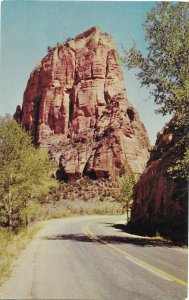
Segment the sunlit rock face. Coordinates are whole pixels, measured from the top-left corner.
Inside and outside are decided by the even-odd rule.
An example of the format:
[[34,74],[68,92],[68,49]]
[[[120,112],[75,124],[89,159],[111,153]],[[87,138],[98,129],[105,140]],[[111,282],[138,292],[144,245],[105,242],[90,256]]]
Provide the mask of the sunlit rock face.
[[123,174],[126,159],[134,171],[142,173],[149,155],[149,140],[144,126],[140,121],[138,113],[128,100],[122,73],[119,63],[118,54],[111,36],[102,32],[98,27],[94,27],[66,42],[51,49],[30,75],[24,95],[22,109],[17,108],[16,119],[32,134],[35,144],[47,148],[53,161],[60,167],[56,175],[63,179],[76,178],[86,175],[92,178],[107,178],[114,181],[116,176]]
[[146,234],[150,233],[153,235],[158,232],[177,240],[184,240],[187,235],[187,223],[188,219],[187,214],[188,211],[187,206],[187,181],[181,178],[176,180],[171,177],[168,171],[174,160],[181,158],[185,149],[179,148],[179,143],[186,132],[176,124],[174,117],[170,122],[165,125],[161,132],[158,133],[155,146],[151,152],[150,157],[147,163],[147,167],[141,175],[139,180],[135,186],[133,196],[134,200],[129,227],[134,230],[135,233],[139,233]]

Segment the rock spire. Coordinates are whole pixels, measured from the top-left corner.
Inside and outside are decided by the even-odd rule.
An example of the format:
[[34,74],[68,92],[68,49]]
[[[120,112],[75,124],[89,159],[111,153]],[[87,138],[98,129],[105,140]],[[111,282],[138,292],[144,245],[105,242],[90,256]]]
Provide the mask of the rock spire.
[[56,175],[63,179],[75,178],[86,175],[92,178],[108,178],[113,181],[117,175],[123,174],[126,159],[134,171],[142,173],[149,154],[148,150],[150,145],[146,130],[139,118],[137,111],[128,100],[117,51],[111,36],[103,32],[97,27],[93,27],[85,32],[51,49],[32,72],[28,81],[24,96],[22,108],[18,107],[14,117],[32,134],[35,144],[47,148],[53,160],[59,167]]

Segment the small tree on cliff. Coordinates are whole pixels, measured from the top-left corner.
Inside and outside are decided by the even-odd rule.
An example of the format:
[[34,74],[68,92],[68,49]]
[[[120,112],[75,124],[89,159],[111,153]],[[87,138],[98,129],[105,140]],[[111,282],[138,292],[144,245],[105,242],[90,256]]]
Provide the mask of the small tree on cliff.
[[[188,3],[181,2],[175,3],[164,2],[159,4],[149,13],[143,26],[146,32],[147,49],[148,53],[146,57],[137,49],[135,44],[127,53],[126,50],[122,60],[129,69],[137,67],[138,71],[137,76],[143,86],[152,88],[151,94],[153,95],[155,102],[159,107],[158,112],[164,115],[169,114],[174,115],[175,122],[180,129],[181,134],[176,146],[177,156],[173,162],[168,172],[175,180],[183,179],[186,181],[188,174],[188,164],[189,158],[188,143],[188,139],[187,135],[189,123],[189,7]],[[185,193],[187,186],[185,183]]]
[[118,202],[122,203],[124,207],[126,210],[127,217],[127,221],[129,221],[129,213],[130,207],[132,200],[133,188],[138,178],[138,174],[134,173],[131,168],[126,159],[125,168],[125,174],[117,179],[118,183],[120,189],[118,193],[115,194],[115,197]]
[[41,195],[47,193],[50,188],[56,186],[56,182],[51,176],[52,167],[46,152],[40,149],[35,149],[32,144],[29,136],[15,121],[8,118],[1,118],[0,121],[0,226],[7,226],[12,230],[17,230],[22,225],[27,222],[27,208],[32,201],[39,199]]

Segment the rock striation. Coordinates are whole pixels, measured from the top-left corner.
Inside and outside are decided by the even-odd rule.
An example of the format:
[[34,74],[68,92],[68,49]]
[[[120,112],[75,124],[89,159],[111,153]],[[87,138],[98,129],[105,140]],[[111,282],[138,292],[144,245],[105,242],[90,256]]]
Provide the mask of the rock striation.
[[171,177],[168,171],[174,161],[182,157],[186,147],[179,147],[182,139],[186,133],[184,128],[177,125],[174,117],[170,122],[165,125],[161,132],[158,133],[156,143],[151,152],[146,168],[140,177],[134,188],[133,197],[134,201],[131,213],[131,220],[128,227],[132,232],[143,234],[150,234],[154,235],[158,232],[162,235],[176,239],[177,241],[186,239],[187,235],[187,226],[188,218],[187,214],[188,210],[187,205],[187,181],[183,178],[179,179],[175,179]]
[[57,176],[63,179],[76,178],[86,175],[92,178],[108,178],[113,181],[116,175],[123,174],[126,159],[134,171],[142,173],[149,155],[149,150],[150,145],[146,130],[140,120],[137,112],[127,98],[122,72],[119,63],[118,54],[111,36],[102,32],[98,27],[94,27],[62,44],[50,49],[48,53],[36,67],[30,75],[24,95],[22,109],[18,106],[14,117],[32,134],[35,144],[47,148],[53,160],[59,167]]

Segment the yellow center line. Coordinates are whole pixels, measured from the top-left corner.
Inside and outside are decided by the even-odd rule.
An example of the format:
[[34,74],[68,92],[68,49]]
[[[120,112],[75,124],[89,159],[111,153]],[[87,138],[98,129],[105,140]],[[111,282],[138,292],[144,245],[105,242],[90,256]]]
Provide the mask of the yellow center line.
[[[120,254],[126,259],[145,269],[158,276],[169,281],[174,281],[182,285],[186,286],[188,285],[187,282],[173,275],[150,264],[145,261],[134,256],[112,245],[95,235],[89,228],[91,225],[95,223],[96,222],[91,222],[86,224],[83,228],[84,233],[92,240],[96,242],[101,243],[107,246],[106,250],[107,249],[108,250],[113,254],[119,253]],[[114,251],[112,251],[113,248]]]

